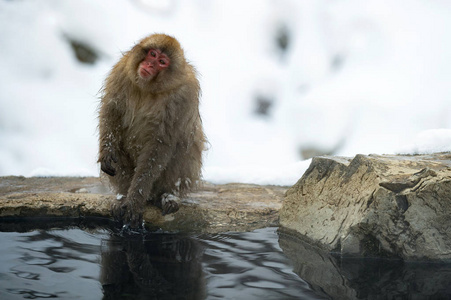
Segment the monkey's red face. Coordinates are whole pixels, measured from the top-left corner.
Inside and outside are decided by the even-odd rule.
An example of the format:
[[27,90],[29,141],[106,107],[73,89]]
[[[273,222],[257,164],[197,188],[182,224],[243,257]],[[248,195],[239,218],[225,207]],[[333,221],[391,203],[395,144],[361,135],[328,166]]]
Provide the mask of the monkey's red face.
[[151,48],[147,53],[146,57],[144,59],[139,65],[138,69],[138,73],[139,77],[145,80],[151,80],[156,76],[162,71],[168,68],[170,64],[170,60],[168,56],[163,52],[157,49]]

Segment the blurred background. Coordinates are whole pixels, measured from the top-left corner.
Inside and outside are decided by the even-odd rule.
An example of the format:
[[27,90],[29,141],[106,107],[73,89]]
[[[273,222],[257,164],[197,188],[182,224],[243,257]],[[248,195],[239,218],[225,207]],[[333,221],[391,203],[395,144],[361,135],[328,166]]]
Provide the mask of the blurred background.
[[97,110],[102,83],[111,68],[121,56],[143,37],[155,32],[173,35],[181,42],[187,58],[198,70],[202,87],[201,112],[205,129],[211,145],[205,156],[204,179],[219,183],[235,181],[269,184],[293,185],[302,175],[314,155],[352,155],[358,154],[424,153],[451,150],[451,2],[446,0],[317,0],[313,1],[279,0],[214,0],[63,0],[0,0],[0,175],[49,176],[97,176]]

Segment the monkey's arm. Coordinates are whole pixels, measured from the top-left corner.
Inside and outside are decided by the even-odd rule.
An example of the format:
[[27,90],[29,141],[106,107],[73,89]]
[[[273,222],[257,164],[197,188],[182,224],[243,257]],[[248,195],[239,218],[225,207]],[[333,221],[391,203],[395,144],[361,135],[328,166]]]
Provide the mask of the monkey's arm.
[[107,99],[102,99],[102,102],[100,110],[99,123],[99,155],[98,162],[100,162],[102,171],[111,176],[115,176],[116,170],[112,163],[118,163],[116,150],[119,148],[121,125],[121,116],[113,101],[107,101]]
[[167,116],[161,123],[154,133],[151,140],[144,144],[137,161],[135,172],[127,197],[129,199],[135,199],[139,202],[144,202],[148,199],[153,187],[155,181],[161,176],[162,172],[166,169],[168,164],[173,157],[175,151],[178,143],[184,138],[180,132],[184,117],[179,118]]
[[[125,206],[127,207],[127,213],[132,224],[141,220],[142,211],[147,200],[152,196],[162,196],[160,195],[151,195],[156,181],[167,186],[175,185],[179,175],[177,172],[173,173],[174,170],[165,170],[177,151],[185,151],[187,143],[190,138],[190,125],[193,121],[193,116],[198,116],[198,110],[197,105],[192,104],[193,100],[184,95],[184,97],[173,96],[173,98],[169,99],[166,107],[164,117],[160,122],[153,135],[151,140],[145,144],[138,159],[134,177],[127,194]],[[173,209],[169,203],[168,207],[162,207],[163,214],[173,212],[179,208]],[[163,170],[165,173],[163,180],[161,177]],[[158,204],[161,199],[154,199]]]
[[162,140],[163,137],[156,137],[155,143],[149,143],[144,146],[137,162],[137,166],[127,195],[127,200],[131,202],[136,203],[138,207],[143,207],[145,203],[150,197],[155,182],[161,175],[161,174],[166,168],[174,152],[175,146],[166,142],[167,141]]
[[[146,202],[150,198],[156,181],[161,175],[173,155],[175,147],[172,143],[174,141],[166,139],[161,135],[157,135],[152,143],[147,143],[143,148],[141,154],[138,159],[133,178],[125,199],[122,204],[120,213],[123,217],[124,221],[134,228],[138,228],[142,220],[142,216]],[[153,199],[157,205],[160,199]],[[163,214],[167,213],[163,207]]]

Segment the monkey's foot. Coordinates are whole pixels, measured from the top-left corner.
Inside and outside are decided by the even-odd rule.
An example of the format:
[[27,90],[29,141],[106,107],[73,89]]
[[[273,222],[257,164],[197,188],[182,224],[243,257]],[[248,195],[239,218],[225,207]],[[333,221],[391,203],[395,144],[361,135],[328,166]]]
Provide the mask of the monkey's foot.
[[173,194],[166,193],[162,195],[161,200],[161,204],[162,214],[164,215],[177,212],[179,209],[181,201],[181,199]]

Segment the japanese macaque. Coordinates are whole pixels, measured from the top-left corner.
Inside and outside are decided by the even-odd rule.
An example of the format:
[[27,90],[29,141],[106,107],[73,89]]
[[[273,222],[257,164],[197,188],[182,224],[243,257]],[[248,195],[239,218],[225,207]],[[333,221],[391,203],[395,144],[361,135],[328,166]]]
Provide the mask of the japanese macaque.
[[200,89],[195,70],[186,60],[179,42],[173,37],[162,34],[154,34],[142,40],[123,56],[113,68],[103,85],[99,114],[99,162],[103,171],[118,194],[118,201],[113,206],[113,214],[124,222],[136,228],[140,225],[145,204],[149,202],[162,209],[163,214],[176,212],[179,208],[180,199],[195,186],[201,177],[202,155],[206,141],[199,112],[199,103]]

